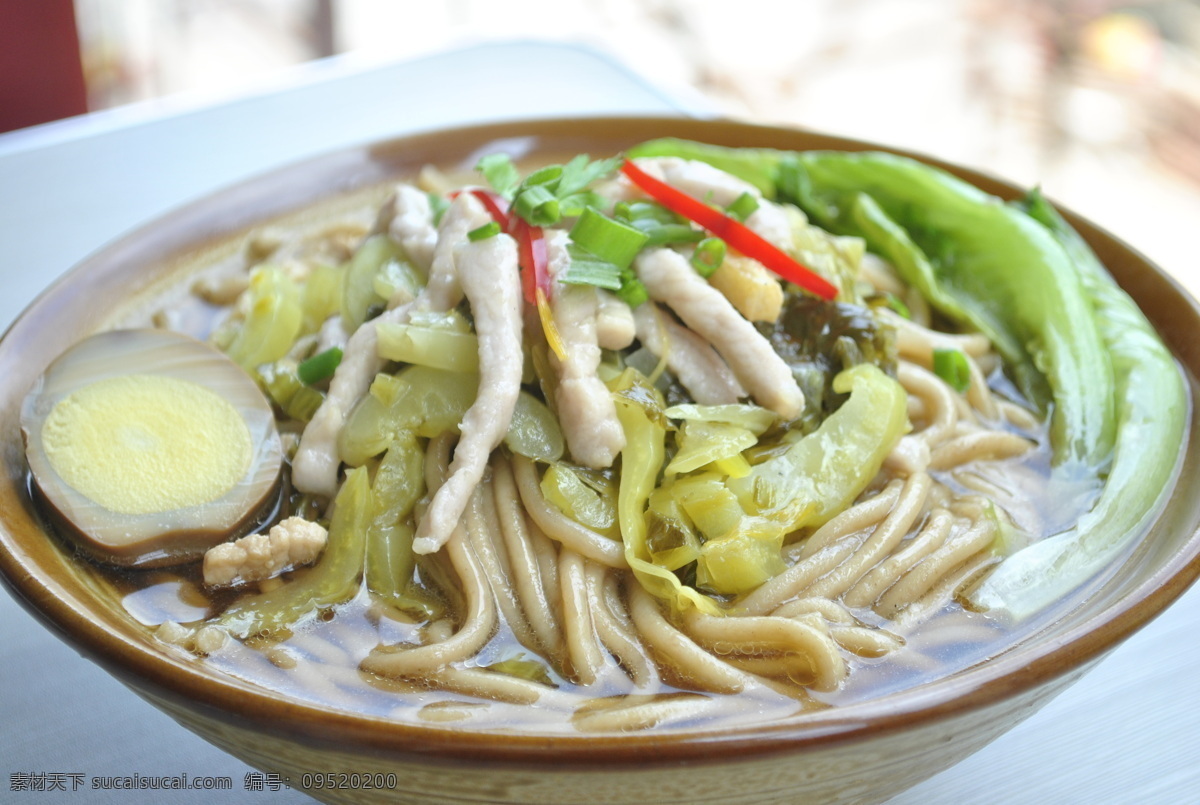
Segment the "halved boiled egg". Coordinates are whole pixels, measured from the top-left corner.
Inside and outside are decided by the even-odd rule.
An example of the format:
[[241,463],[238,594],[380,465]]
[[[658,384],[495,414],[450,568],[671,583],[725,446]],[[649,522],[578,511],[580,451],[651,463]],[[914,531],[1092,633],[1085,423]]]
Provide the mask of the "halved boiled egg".
[[67,350],[52,363],[23,403],[21,423],[31,475],[56,524],[97,559],[122,565],[145,567],[175,564],[198,558],[210,547],[256,527],[277,504],[282,454],[271,408],[254,382],[235,363],[208,345],[184,335],[164,330],[114,330],[90,337]]

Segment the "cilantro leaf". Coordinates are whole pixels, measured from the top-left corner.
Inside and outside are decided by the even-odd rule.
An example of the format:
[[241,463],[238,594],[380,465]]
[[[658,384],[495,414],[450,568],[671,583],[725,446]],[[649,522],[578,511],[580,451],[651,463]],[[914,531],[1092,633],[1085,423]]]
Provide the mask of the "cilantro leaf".
[[503,153],[497,153],[482,157],[476,165],[476,170],[480,172],[488,183],[498,194],[510,199],[521,183],[519,172],[509,156]]
[[593,182],[610,175],[618,169],[622,161],[621,157],[616,157],[594,161],[589,161],[588,155],[580,154],[573,158],[564,166],[557,190],[560,197],[567,197],[580,192]]

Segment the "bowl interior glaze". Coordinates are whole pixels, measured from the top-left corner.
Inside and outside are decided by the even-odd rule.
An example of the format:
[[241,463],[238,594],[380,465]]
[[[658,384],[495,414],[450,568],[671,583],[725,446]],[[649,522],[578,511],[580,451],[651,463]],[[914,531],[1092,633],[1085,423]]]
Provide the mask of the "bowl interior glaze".
[[[421,134],[332,154],[256,178],[171,213],[89,258],[49,289],[18,320],[0,343],[0,436],[7,479],[0,491],[0,572],[20,601],[64,640],[193,729],[247,759],[269,767],[270,759],[243,746],[255,735],[320,756],[420,759],[435,766],[450,764],[533,773],[595,774],[617,769],[685,768],[789,756],[835,746],[900,745],[906,734],[948,725],[976,732],[970,746],[976,749],[1028,714],[1173,601],[1200,575],[1200,451],[1189,448],[1171,502],[1134,553],[1074,610],[995,659],[918,688],[784,722],[713,732],[688,730],[615,736],[555,737],[485,734],[402,724],[327,709],[290,700],[217,673],[167,651],[123,611],[108,584],[46,530],[28,494],[18,418],[20,403],[36,378],[56,355],[90,333],[141,317],[153,301],[186,284],[196,266],[256,226],[315,204],[337,205],[428,164],[469,167],[484,150],[502,144],[512,153],[533,159],[583,152],[604,156],[651,137],[675,136],[727,145],[797,149],[862,150],[879,146],[796,130],[674,118],[607,118],[517,122]],[[1142,307],[1187,370],[1194,409],[1200,372],[1200,309],[1177,284],[1120,240],[1076,216],[1069,216],[1119,282]],[[1021,190],[985,175],[926,159],[999,196],[1012,199]],[[950,764],[940,759],[896,780],[892,793]],[[1188,444],[1197,445],[1197,424],[1192,422]]]

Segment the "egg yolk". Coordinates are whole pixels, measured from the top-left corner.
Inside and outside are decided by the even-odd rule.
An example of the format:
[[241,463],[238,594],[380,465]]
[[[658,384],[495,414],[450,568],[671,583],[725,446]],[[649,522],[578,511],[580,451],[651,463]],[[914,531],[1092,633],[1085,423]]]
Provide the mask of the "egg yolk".
[[228,401],[196,383],[160,375],[129,375],[104,379],[76,390],[55,404],[43,426],[42,443],[51,466],[68,485],[97,504],[120,514],[142,515],[201,505],[223,497],[245,476],[252,459],[252,440],[245,421]]

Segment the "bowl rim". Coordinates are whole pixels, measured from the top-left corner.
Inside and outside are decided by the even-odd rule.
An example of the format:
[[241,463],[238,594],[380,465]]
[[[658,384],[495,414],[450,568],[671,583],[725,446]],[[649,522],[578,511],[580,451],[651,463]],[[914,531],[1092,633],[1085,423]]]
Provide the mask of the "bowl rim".
[[[730,759],[757,757],[858,740],[976,711],[1084,669],[1164,610],[1200,576],[1200,530],[1196,530],[1155,572],[1097,613],[1042,641],[1036,634],[987,661],[915,688],[782,721],[722,729],[650,731],[617,735],[486,732],[398,722],[289,699],[151,648],[109,628],[86,607],[86,595],[43,571],[33,554],[0,522],[0,575],[15,598],[59,637],[135,689],[176,704],[189,703],[246,729],[265,731],[316,747],[359,748],[378,754],[420,756],[433,761],[581,767],[651,766],[710,759],[715,749]],[[418,144],[432,141],[485,143],[518,138],[595,140],[599,129],[624,133],[606,139],[631,143],[654,136],[681,136],[704,141],[786,148],[789,140],[806,142],[805,147],[888,151],[935,165],[988,190],[1010,197],[1020,191],[1013,183],[912,151],[802,129],[752,124],[733,120],[651,116],[603,116],[520,120],[460,126],[390,138],[321,155],[253,177],[190,202],[130,232],[83,260],[39,295],[12,323],[0,342],[0,357],[13,349],[14,334],[53,318],[56,306],[83,277],[95,282],[120,273],[111,267],[137,242],[156,239],[159,228],[184,225],[195,217],[209,222],[229,200],[257,199],[262,188],[301,180],[313,171],[374,164]],[[1059,207],[1089,242],[1123,254],[1137,264],[1137,277],[1170,294],[1177,308],[1200,320],[1200,307],[1176,281],[1124,242],[1078,215]],[[1189,367],[1200,367],[1200,347],[1191,350],[1176,338],[1171,350]],[[249,228],[242,222],[208,234],[210,239]]]

